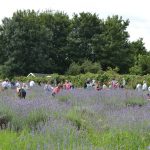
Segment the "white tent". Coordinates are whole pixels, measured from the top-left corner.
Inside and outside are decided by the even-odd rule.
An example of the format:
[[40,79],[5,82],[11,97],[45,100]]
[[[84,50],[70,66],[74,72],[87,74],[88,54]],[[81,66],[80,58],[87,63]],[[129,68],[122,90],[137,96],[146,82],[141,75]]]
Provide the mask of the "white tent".
[[32,77],[30,76],[35,77],[52,77],[48,74],[36,73],[30,73],[26,76],[28,77]]
[[33,77],[37,77],[32,73],[30,73],[26,76],[28,77],[32,76]]

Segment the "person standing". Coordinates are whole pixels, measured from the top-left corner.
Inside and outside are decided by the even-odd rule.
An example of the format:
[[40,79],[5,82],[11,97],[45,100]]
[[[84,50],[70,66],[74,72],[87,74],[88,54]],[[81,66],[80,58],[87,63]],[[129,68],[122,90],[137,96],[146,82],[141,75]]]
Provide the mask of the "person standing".
[[52,92],[53,88],[51,84],[49,83],[51,82],[47,82],[44,87],[44,90],[50,92]]
[[126,82],[124,78],[122,80],[122,87],[124,88],[126,84]]
[[145,91],[147,90],[147,85],[146,81],[143,81],[142,90]]
[[32,79],[29,83],[30,88],[32,88],[35,84],[35,83]]

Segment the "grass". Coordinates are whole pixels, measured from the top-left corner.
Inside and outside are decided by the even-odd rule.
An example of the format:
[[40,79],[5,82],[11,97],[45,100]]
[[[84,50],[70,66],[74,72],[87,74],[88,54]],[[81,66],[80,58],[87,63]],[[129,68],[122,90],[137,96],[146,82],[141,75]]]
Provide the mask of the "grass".
[[[125,131],[118,130],[114,130],[102,132],[98,133],[93,130],[89,130],[86,134],[83,130],[79,133],[80,135],[77,139],[76,133],[72,131],[70,131],[68,137],[65,135],[61,135],[62,137],[60,141],[60,137],[58,140],[58,135],[47,134],[45,136],[40,133],[40,134],[35,133],[34,136],[27,130],[24,130],[18,133],[11,131],[6,130],[4,131],[0,131],[0,150],[17,150],[24,149],[22,150],[30,149],[35,150],[39,148],[40,149],[46,149],[54,147],[56,149],[61,148],[59,149],[64,149],[71,150],[73,147],[77,149],[77,148],[81,149],[83,147],[87,149],[87,150],[91,148],[89,146],[101,149],[114,150],[118,149],[119,150],[130,150],[128,149],[135,150],[139,149],[141,150],[145,150],[150,144],[150,134],[146,133],[142,134],[134,131],[124,130]],[[87,143],[90,141],[91,145]],[[82,145],[82,142],[84,142],[84,145]],[[89,141],[85,141],[84,138],[87,140]],[[58,130],[57,133],[58,134]]]
[[131,99],[127,99],[125,102],[126,106],[133,106],[131,107],[137,106],[141,107],[142,106],[148,103],[149,102],[143,99],[135,98],[129,98]]

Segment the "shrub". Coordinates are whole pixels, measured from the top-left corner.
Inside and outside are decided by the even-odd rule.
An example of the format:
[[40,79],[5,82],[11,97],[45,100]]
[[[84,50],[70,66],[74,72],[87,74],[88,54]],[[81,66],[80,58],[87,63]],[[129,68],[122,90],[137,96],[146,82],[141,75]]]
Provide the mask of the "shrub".
[[69,67],[69,68],[67,72],[68,75],[77,75],[81,73],[81,66],[77,63],[73,62]]
[[90,62],[92,61],[86,60],[82,63],[81,67],[82,73],[87,73],[88,72],[93,73],[97,73],[101,71],[101,67],[100,63],[96,62],[94,63]]
[[92,73],[96,73],[101,72],[101,67],[100,63],[96,62],[94,63],[90,62],[92,61],[86,60],[81,64],[73,62],[69,67],[68,72],[67,70],[67,74],[72,75],[80,75],[78,74],[82,73],[84,74],[88,72]]
[[137,106],[142,106],[148,103],[147,102],[147,101],[143,99],[139,99],[135,98],[133,99],[132,97],[131,99],[127,99],[125,102],[126,106],[134,106],[132,107]]
[[26,121],[25,119],[25,125],[26,123],[28,127],[33,128],[31,127],[36,128],[38,123],[43,122],[45,122],[48,118],[48,113],[43,109],[39,109],[31,111],[27,117]]

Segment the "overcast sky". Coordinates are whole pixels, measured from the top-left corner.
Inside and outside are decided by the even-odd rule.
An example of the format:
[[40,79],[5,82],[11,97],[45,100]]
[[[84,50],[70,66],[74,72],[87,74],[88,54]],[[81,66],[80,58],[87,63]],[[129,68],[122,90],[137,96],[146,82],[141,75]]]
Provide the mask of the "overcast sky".
[[21,10],[26,9],[34,9],[35,11],[40,10],[40,11],[48,9],[55,11],[63,11],[69,15],[70,17],[74,14],[72,13],[89,12],[98,14],[100,19],[105,19],[109,16],[116,15],[122,16],[124,20],[129,19],[130,23],[127,29],[130,35],[130,41],[134,41],[140,38],[140,37],[143,38],[143,42],[145,43],[145,47],[149,50],[150,50],[150,16],[149,18],[150,11],[149,4],[149,0],[3,0],[1,1],[0,2],[0,20],[1,20],[5,17],[11,17],[13,13],[14,12],[21,9]]

